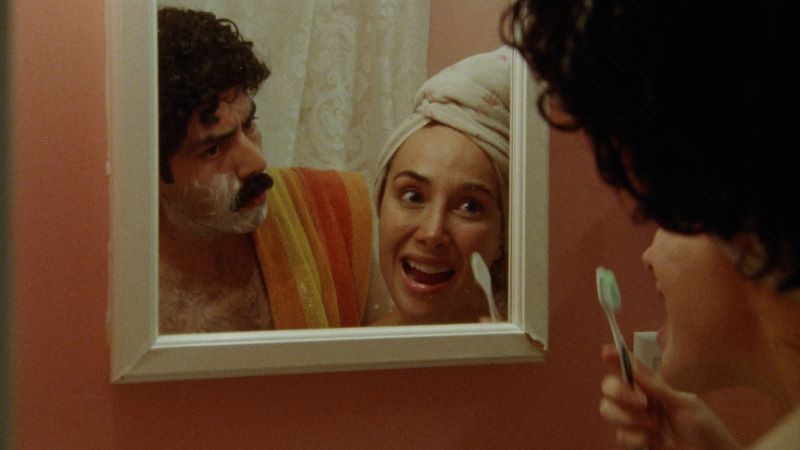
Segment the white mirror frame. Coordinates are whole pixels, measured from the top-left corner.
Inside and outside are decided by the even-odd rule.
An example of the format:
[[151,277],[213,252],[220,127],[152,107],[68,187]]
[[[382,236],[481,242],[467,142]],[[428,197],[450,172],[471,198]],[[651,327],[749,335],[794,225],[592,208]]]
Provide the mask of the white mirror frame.
[[264,374],[543,361],[548,348],[548,129],[536,111],[534,89],[523,61],[517,55],[512,63],[512,99],[509,246],[509,321],[504,323],[435,325],[163,335],[158,334],[158,209],[156,5],[154,1],[106,0],[107,61],[106,66],[106,94],[109,148],[110,228],[108,337],[111,349],[111,381],[121,383],[181,379],[260,375]]

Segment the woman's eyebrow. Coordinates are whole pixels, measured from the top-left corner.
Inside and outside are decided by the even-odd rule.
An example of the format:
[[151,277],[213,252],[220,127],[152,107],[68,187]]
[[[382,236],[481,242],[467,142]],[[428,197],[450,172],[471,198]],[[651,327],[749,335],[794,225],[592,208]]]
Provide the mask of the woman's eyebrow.
[[[482,192],[492,198],[496,198],[496,194],[486,184],[478,182],[466,182],[460,186],[461,189],[471,191],[477,191]],[[430,184],[431,182],[429,178],[412,170],[405,170],[397,173],[392,179],[395,180],[402,177],[408,177],[425,184]]]
[[489,187],[482,183],[469,183],[465,183],[462,187],[463,189],[472,191],[473,190],[479,191],[484,193],[490,197],[495,199],[496,195]]
[[393,178],[393,180],[404,176],[409,177],[419,182],[429,184],[430,180],[426,177],[414,171],[410,170],[405,170],[397,173]]

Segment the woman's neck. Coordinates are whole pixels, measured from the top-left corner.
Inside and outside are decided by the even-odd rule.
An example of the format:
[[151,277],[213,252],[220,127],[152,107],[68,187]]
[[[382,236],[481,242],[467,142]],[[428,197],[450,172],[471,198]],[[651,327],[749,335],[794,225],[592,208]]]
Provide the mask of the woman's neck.
[[800,406],[800,303],[790,295],[784,295],[762,286],[759,293],[758,315],[761,321],[762,332],[766,337],[765,351],[769,358],[769,372],[764,375],[771,386],[763,386],[775,400],[781,409],[785,413]]

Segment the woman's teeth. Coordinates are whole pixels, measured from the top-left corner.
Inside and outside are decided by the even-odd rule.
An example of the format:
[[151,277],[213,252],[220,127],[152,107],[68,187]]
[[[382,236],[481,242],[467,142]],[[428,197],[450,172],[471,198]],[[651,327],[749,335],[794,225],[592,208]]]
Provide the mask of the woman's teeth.
[[416,261],[411,261],[407,259],[403,261],[403,269],[409,278],[416,282],[424,284],[438,284],[448,281],[455,274],[455,270],[448,265],[436,265],[426,264]]
[[424,272],[428,274],[434,274],[444,272],[450,270],[450,266],[442,265],[431,265],[418,262],[414,261],[407,261],[407,262],[411,268]]

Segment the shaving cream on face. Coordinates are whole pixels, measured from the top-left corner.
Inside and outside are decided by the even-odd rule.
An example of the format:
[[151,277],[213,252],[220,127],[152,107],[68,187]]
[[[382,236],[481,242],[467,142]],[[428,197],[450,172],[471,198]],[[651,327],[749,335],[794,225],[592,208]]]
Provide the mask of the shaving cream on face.
[[196,178],[184,186],[162,185],[160,192],[160,203],[167,219],[177,227],[205,238],[211,238],[221,233],[245,234],[254,230],[267,218],[267,204],[235,210],[235,198],[242,186],[242,182],[232,174],[215,174],[207,184],[203,184]]

